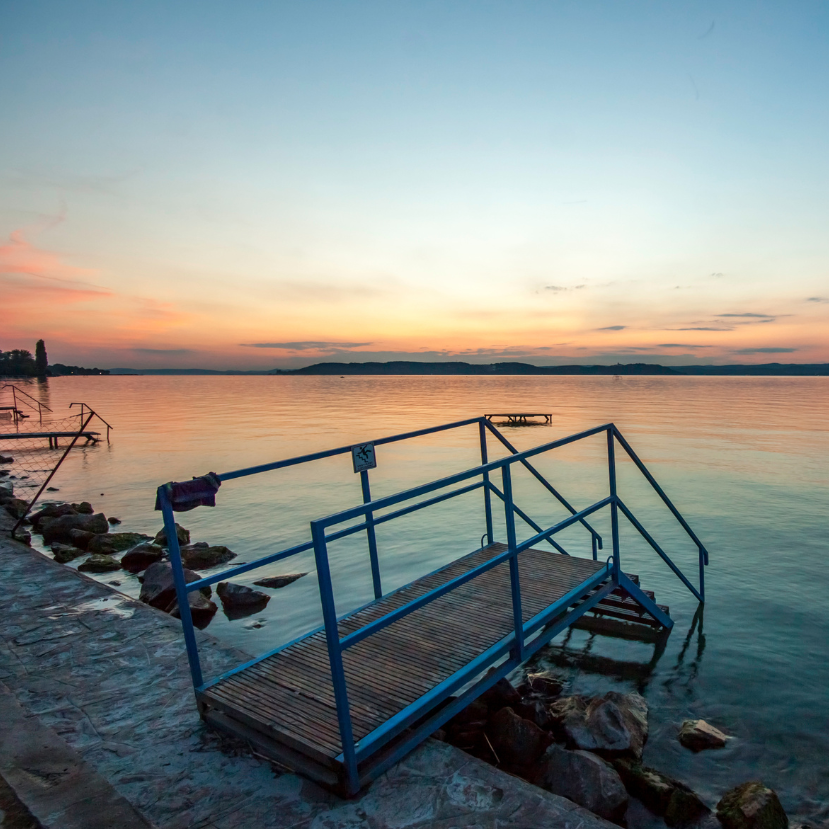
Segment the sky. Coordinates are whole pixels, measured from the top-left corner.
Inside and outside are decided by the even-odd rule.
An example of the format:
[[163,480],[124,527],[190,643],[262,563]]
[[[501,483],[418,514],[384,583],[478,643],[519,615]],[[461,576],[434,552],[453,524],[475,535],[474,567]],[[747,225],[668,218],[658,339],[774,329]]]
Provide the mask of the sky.
[[0,3],[0,349],[29,348],[44,337],[51,361],[102,367],[272,368],[301,366],[324,360],[518,360],[540,364],[643,362],[671,364],[829,361],[829,8],[826,2],[430,2],[251,2],[27,2]]

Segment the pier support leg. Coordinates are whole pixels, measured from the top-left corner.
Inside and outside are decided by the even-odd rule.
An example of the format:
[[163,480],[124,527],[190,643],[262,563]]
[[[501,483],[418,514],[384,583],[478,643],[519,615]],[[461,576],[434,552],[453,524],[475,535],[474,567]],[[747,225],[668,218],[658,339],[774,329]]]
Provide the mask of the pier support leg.
[[[370,559],[374,594],[376,599],[382,598],[382,591],[374,521],[372,512],[368,512],[365,517],[366,529]],[[362,493],[364,503],[369,503],[371,499],[370,484],[367,470],[362,470],[360,474]]]
[[[490,476],[489,472],[483,472],[484,488],[484,500],[487,544],[490,545],[494,543],[493,520],[492,515],[490,483]],[[487,439],[486,433],[485,420],[481,419],[479,422],[479,432],[481,452],[481,464],[485,466],[488,462]]]

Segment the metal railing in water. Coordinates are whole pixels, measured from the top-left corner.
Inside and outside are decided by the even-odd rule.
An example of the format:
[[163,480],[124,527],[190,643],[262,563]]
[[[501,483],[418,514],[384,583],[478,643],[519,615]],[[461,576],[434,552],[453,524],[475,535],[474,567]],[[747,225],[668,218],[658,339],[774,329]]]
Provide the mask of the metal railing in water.
[[[483,416],[372,441],[377,446],[477,424],[479,430],[481,465],[386,497],[372,500],[367,469],[360,472],[364,504],[310,522],[311,540],[185,584],[168,483],[157,490],[163,514],[193,684],[197,692],[276,653],[299,640],[283,645],[207,683],[203,677],[186,594],[309,550],[314,550],[323,618],[327,646],[343,752],[338,759],[346,766],[350,789],[358,786],[356,765],[491,666],[508,657],[473,688],[440,709],[443,722],[481,692],[533,654],[551,638],[619,586],[623,588],[667,629],[674,622],[620,570],[619,511],[623,514],[698,600],[704,603],[704,568],[708,563],[708,551],[613,423],[607,424],[520,452]],[[358,742],[354,741],[342,653],[388,626],[504,562],[509,565],[514,627],[512,633]],[[375,598],[383,597],[375,530],[381,524],[477,490],[482,490],[487,544],[494,543],[492,495],[504,502],[507,550],[341,638],[338,623],[356,612],[337,618],[327,545],[358,532],[366,532]],[[518,555],[536,544],[548,541],[559,553],[568,554],[553,536],[572,526],[579,524],[590,533],[594,560],[604,543],[587,518],[607,507],[610,511],[612,554],[602,569],[530,620],[523,622]],[[699,582],[695,588],[617,494],[616,444],[620,445],[698,548]],[[531,458],[600,434],[606,434],[609,495],[578,511],[531,463]],[[513,502],[513,468],[521,464],[569,511],[570,516],[544,529]],[[218,475],[224,482],[351,452],[353,447],[347,446]],[[426,736],[416,729],[383,763],[388,766]],[[511,454],[498,460],[488,461],[487,431],[494,435]],[[516,516],[534,529],[534,534],[519,542],[516,529]],[[562,615],[577,602],[579,606],[561,623]],[[434,719],[422,727],[437,728]],[[500,487],[491,479],[500,474]]]

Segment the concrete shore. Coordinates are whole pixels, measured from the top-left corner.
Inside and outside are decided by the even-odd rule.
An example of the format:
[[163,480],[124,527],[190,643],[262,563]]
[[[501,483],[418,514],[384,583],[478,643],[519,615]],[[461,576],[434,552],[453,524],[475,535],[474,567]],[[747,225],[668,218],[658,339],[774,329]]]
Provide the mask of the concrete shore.
[[[4,515],[0,522],[0,705],[10,713],[0,728],[0,774],[43,827],[95,829],[99,826],[222,829],[256,827],[308,827],[314,829],[497,827],[501,829],[609,829],[610,824],[565,799],[540,790],[443,743],[429,740],[355,799],[345,802],[294,774],[278,772],[243,746],[226,742],[205,727],[196,713],[179,622],[8,538],[9,525]],[[206,673],[216,675],[248,658],[202,632],[200,650]]]

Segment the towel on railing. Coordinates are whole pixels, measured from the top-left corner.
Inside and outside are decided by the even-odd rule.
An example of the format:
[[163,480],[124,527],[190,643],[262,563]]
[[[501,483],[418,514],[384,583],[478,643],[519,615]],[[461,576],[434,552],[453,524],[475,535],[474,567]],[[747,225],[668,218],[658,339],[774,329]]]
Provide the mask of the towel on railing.
[[[215,507],[215,495],[221,485],[221,481],[215,473],[211,472],[199,477],[195,477],[190,481],[174,483],[170,483],[171,491],[170,498],[172,509],[179,512],[188,511],[199,506]],[[160,511],[161,507],[157,495],[155,509]]]

